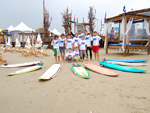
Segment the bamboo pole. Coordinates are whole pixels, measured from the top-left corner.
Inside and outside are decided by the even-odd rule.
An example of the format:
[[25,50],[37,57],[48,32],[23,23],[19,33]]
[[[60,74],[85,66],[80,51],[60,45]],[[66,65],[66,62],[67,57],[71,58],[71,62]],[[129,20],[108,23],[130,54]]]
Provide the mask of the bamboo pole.
[[[128,40],[127,44],[129,44],[130,34],[130,32],[128,32]],[[129,49],[127,49],[127,53],[129,53]]]
[[[126,56],[126,36],[125,34],[125,38],[124,41],[125,39],[124,47],[125,51],[124,52],[124,56]],[[125,16],[125,32],[127,28],[127,20]]]
[[[147,52],[148,50],[148,54],[150,54],[150,35],[149,35],[148,48]],[[149,20],[149,32],[150,30],[150,18]]]
[[119,21],[119,30],[118,41],[118,45],[120,42],[120,28],[121,26]]
[[[107,34],[105,38],[106,38],[106,54],[108,54],[108,31]],[[107,22],[106,25],[107,27]]]

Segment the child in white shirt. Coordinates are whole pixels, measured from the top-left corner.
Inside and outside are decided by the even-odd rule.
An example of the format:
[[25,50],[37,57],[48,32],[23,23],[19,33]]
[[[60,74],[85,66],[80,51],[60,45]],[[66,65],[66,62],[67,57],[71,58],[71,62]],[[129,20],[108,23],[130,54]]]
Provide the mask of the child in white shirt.
[[78,33],[75,33],[75,37],[73,38],[74,48],[74,49],[79,46],[79,40]]
[[98,32],[94,31],[93,42],[93,50],[95,58],[96,61],[96,54],[98,58],[99,61],[99,46],[100,46],[99,42],[101,38],[98,36],[97,37],[97,33]]
[[73,59],[73,55],[72,50],[73,49],[69,48],[67,53],[66,54],[66,58],[65,56],[66,61],[72,61]]
[[68,53],[69,48],[71,48],[72,50],[73,46],[73,40],[71,39],[71,35],[69,33],[67,37],[69,38],[67,38],[65,43],[65,47]]
[[56,35],[53,40],[52,42],[54,51],[55,60],[57,63],[57,56],[58,58],[58,63],[60,60],[60,56],[59,45],[58,36]]
[[80,56],[82,60],[83,61],[84,61],[83,56],[84,54],[84,58],[85,56],[88,62],[88,60],[86,52],[86,47],[87,45],[85,40],[85,36],[83,35],[79,43],[80,51]]
[[74,55],[73,58],[75,61],[80,60],[80,57],[78,47],[76,47],[74,51]]
[[64,59],[65,55],[65,43],[66,39],[64,34],[61,34],[61,37],[59,39],[59,48],[62,60],[63,62],[65,58]]

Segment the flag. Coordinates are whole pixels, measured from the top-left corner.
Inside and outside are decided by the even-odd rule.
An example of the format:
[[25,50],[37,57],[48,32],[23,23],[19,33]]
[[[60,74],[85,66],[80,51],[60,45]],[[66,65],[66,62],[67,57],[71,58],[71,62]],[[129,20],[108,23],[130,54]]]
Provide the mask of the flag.
[[106,20],[106,13],[105,11],[104,23],[106,23],[105,18]]
[[78,22],[78,17],[77,19],[77,24]]
[[124,4],[123,11],[125,14],[126,12],[126,8]]
[[84,16],[83,18],[83,24],[84,22]]
[[74,16],[74,23],[75,21],[75,14]]

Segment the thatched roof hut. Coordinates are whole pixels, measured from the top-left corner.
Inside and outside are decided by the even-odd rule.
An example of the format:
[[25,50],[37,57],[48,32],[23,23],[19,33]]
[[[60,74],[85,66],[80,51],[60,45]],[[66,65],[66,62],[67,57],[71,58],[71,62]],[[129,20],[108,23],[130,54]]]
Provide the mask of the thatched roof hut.
[[[36,33],[44,34],[44,28],[40,27],[42,28],[38,28],[35,30],[35,34]],[[50,31],[49,32],[50,34]]]
[[[105,20],[106,24],[110,23],[111,22],[115,22],[119,23],[119,32],[120,30],[121,21],[123,26],[124,32],[123,44],[121,46],[119,45],[120,46],[116,45],[108,45],[108,32],[105,33],[107,33],[106,35],[105,42],[106,54],[108,54],[108,48],[114,48],[112,49],[121,48],[123,47],[124,51],[124,56],[126,56],[126,51],[127,49],[129,53],[129,49],[148,49],[148,54],[150,54],[150,35],[149,38],[148,45],[144,46],[139,45],[141,46],[136,45],[138,46],[134,45],[135,46],[126,46],[129,45],[129,41],[130,37],[128,36],[127,38],[127,35],[125,33],[129,27],[127,25],[127,21],[128,23],[131,19],[131,18],[133,19],[133,23],[143,22],[145,21],[144,19],[148,20],[149,22],[149,27],[150,25],[150,8],[146,8],[148,9],[143,9],[134,11],[126,12],[128,13],[123,13],[113,17],[107,18]],[[127,32],[128,34],[129,36],[129,32]],[[121,20],[125,19],[124,20],[124,21]],[[149,29],[150,31],[150,26]]]
[[44,33],[44,28],[38,28],[34,31],[37,33]]

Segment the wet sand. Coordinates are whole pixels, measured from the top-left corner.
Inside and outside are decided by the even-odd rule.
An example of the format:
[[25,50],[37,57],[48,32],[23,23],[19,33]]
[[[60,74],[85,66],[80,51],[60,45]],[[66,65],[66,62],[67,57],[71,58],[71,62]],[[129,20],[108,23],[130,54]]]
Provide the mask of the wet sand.
[[[120,74],[118,77],[110,77],[95,73],[89,70],[90,75],[90,79],[83,79],[75,75],[72,71],[71,67],[72,63],[60,62],[62,67],[60,73],[54,78],[50,80],[46,81],[39,81],[38,79],[49,67],[55,63],[55,62],[52,50],[48,50],[49,57],[36,57],[29,55],[28,57],[24,57],[21,53],[13,53],[7,52],[3,53],[3,57],[10,64],[26,62],[35,61],[40,60],[46,64],[43,69],[21,75],[7,76],[8,73],[25,68],[0,68],[0,113],[91,113],[150,113],[150,60],[147,63],[149,64],[146,66],[135,67],[141,69],[145,69],[148,71],[145,73],[133,73],[123,72],[115,70],[109,69]],[[109,54],[107,56],[104,49],[100,49],[100,59],[105,58],[128,59],[150,59],[150,57],[146,51],[142,52],[136,51],[132,51],[125,57],[123,57],[123,52],[115,50],[109,50]],[[88,61],[94,64],[99,65],[98,61]],[[80,64],[84,64],[81,61]]]

